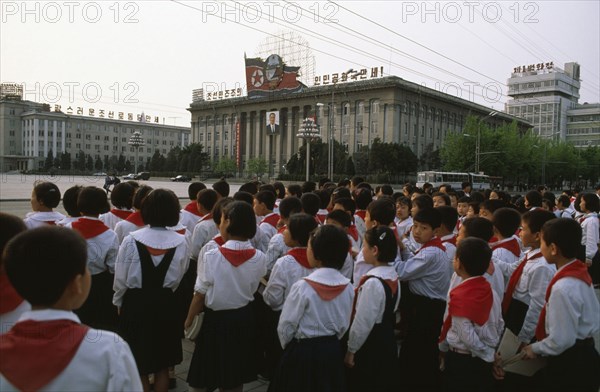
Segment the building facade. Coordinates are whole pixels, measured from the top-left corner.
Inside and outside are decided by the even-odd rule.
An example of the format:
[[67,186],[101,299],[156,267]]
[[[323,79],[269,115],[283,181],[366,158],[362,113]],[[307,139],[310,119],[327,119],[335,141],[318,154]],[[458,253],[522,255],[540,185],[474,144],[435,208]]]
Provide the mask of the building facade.
[[600,103],[590,104],[586,103],[577,106],[567,111],[567,130],[566,141],[571,143],[576,147],[580,148],[585,147],[600,147]]
[[[301,92],[284,95],[274,94],[259,98],[240,97],[211,101],[195,100],[188,109],[192,115],[192,141],[203,144],[212,161],[216,162],[224,157],[235,159],[240,170],[245,170],[247,160],[254,158],[264,158],[269,163],[269,175],[275,176],[282,172],[283,167],[304,142],[296,136],[303,120],[308,117],[316,117],[323,142],[327,142],[330,138],[340,142],[351,156],[365,146],[370,146],[377,137],[382,141],[407,145],[418,157],[425,152],[438,150],[449,133],[462,132],[466,119],[470,115],[476,116],[489,125],[494,126],[515,121],[522,132],[531,128],[526,121],[504,113],[498,112],[491,116],[490,108],[393,76],[306,88]],[[278,113],[278,132],[267,131],[268,115],[273,112]]]
[[146,144],[138,149],[138,163],[145,163],[157,150],[165,156],[175,146],[184,147],[190,144],[190,128],[145,122],[130,121],[66,114],[59,111],[50,111],[50,106],[34,102],[22,100],[17,96],[0,97],[0,171],[33,170],[43,167],[46,158],[51,150],[54,157],[66,152],[70,154],[72,160],[76,160],[80,152],[95,159],[114,162],[121,154],[133,167],[136,157],[136,149],[128,144],[129,139],[137,130]]

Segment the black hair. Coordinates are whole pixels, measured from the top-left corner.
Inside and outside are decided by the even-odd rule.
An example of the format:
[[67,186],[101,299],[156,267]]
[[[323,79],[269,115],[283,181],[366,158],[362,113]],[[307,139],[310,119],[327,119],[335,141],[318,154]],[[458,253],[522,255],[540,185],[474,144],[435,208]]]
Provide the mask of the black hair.
[[473,201],[482,202],[487,199],[485,199],[484,194],[479,191],[474,191],[476,192],[471,192],[470,196],[472,200]]
[[190,200],[195,201],[197,200],[197,196],[198,192],[204,189],[206,189],[206,185],[204,183],[200,182],[192,182],[188,187],[188,195]]
[[68,189],[64,192],[62,201],[63,207],[69,216],[74,217],[80,217],[80,212],[77,206],[77,201],[79,193],[83,187],[79,185],[74,185]]
[[274,209],[276,198],[276,194],[269,190],[261,190],[256,194],[254,198],[260,203],[263,203],[267,209],[268,210],[272,211]]
[[117,208],[124,209],[132,209],[133,197],[135,192],[135,188],[128,182],[121,182],[113,187],[111,194],[110,200],[113,206]]
[[549,199],[543,198],[542,203],[542,207],[548,210],[549,211],[554,211],[556,205],[554,199]]
[[380,190],[381,193],[385,195],[392,196],[394,192],[392,187],[388,184],[383,184],[385,185],[381,185]]
[[570,197],[567,195],[562,195],[558,197],[557,201],[557,205],[567,208],[570,206]]
[[33,191],[38,202],[49,208],[56,208],[61,200],[61,194],[59,189],[57,185],[51,182],[38,182],[34,187]]
[[308,246],[308,241],[311,233],[318,225],[314,217],[304,213],[299,213],[291,216],[287,224],[287,228],[289,231],[292,238],[293,239],[298,242],[299,246],[304,247]]
[[489,267],[492,256],[492,250],[487,242],[479,238],[473,237],[462,240],[458,245],[456,251],[456,257],[460,262],[465,271],[471,276],[480,276],[484,274]]
[[498,209],[494,212],[492,222],[494,226],[501,235],[505,238],[507,238],[515,234],[520,225],[521,217],[518,211],[512,208],[507,207],[503,207]]
[[458,218],[458,213],[456,209],[450,206],[441,206],[434,208],[439,211],[441,216],[441,223],[447,230],[452,232],[456,226]]
[[354,199],[356,203],[357,209],[362,210],[366,210],[369,205],[372,201],[372,193],[370,189],[364,188],[359,188],[353,191],[353,199]]
[[[14,237],[18,234],[26,230],[27,228],[22,219],[14,215],[9,214],[0,212],[0,265],[1,267],[2,254],[7,243]],[[0,267],[0,274],[2,270]]]
[[479,238],[487,242],[494,236],[493,223],[489,220],[485,218],[479,217],[471,217],[473,218],[468,218],[463,221],[462,225],[468,237],[474,237]]
[[468,187],[472,187],[472,183],[470,182],[462,182],[461,185],[461,189],[463,190]]
[[249,182],[240,186],[239,191],[240,192],[246,192],[251,194],[252,195],[256,194],[258,191],[258,186],[256,182]]
[[316,189],[316,183],[311,181],[305,181],[301,186],[302,194],[312,192]]
[[50,307],[60,299],[67,287],[77,275],[85,275],[87,262],[87,242],[80,234],[73,230],[61,227],[51,226],[45,226],[20,233],[7,244],[4,254],[3,264],[8,277],[18,294],[34,306]]
[[302,204],[303,208],[303,212],[304,212],[310,215],[315,216],[318,212],[320,204],[320,199],[313,191],[308,193],[303,193],[301,199]]
[[325,177],[319,179],[318,184],[319,189],[322,188],[323,188],[324,184],[325,184],[331,181],[329,178]]
[[133,207],[137,209],[138,210],[140,210],[142,205],[143,200],[153,189],[152,187],[145,185],[141,185],[136,191],[133,198]]
[[377,258],[378,262],[391,263],[396,259],[398,248],[393,230],[385,226],[376,226],[365,232],[364,240],[371,247],[377,246],[379,252]]
[[480,203],[479,209],[483,208],[493,213],[497,210],[501,208],[506,207],[506,205],[504,201],[499,199],[487,199]]
[[557,218],[552,212],[546,210],[540,209],[534,209],[536,210],[527,211],[522,215],[521,220],[527,224],[531,232],[534,233],[540,232],[543,225],[548,221]]
[[167,227],[176,226],[179,221],[179,215],[181,207],[178,199],[174,192],[168,189],[161,189],[152,190],[143,200],[141,208],[141,214],[143,222],[153,227]]
[[357,186],[365,181],[363,177],[358,176],[354,176],[350,181],[352,186],[357,187]]
[[403,196],[399,196],[399,197],[395,199],[396,204],[402,204],[408,206],[409,210],[412,208],[412,202],[409,197]]
[[419,209],[419,210],[424,209],[433,208],[433,200],[431,196],[426,194],[423,194],[416,197],[416,198],[412,200],[412,205],[416,205]]
[[330,193],[323,189],[319,189],[312,192],[318,195],[320,199],[320,209],[326,209],[329,203],[330,199]]
[[442,216],[440,212],[436,209],[432,208],[424,208],[426,209],[419,210],[417,214],[413,217],[413,221],[429,225],[433,229],[440,227],[442,220]]
[[300,185],[296,184],[289,184],[287,188],[287,193],[288,191],[289,195],[298,197],[299,199],[302,195],[302,188]]
[[347,179],[340,180],[337,185],[339,187],[347,187],[351,183],[349,179],[345,178]]
[[334,210],[327,215],[327,220],[333,220],[337,222],[344,227],[348,228],[351,226],[352,222],[352,217],[347,213],[341,210]]
[[389,226],[394,220],[395,216],[395,204],[391,199],[387,198],[381,198],[370,203],[367,208],[367,212],[369,213],[369,216],[372,221],[377,221],[379,225]]
[[344,187],[338,187],[333,190],[331,197],[335,204],[335,200],[342,198],[352,198],[352,196],[351,192],[348,188]]
[[253,204],[254,197],[251,193],[244,191],[239,191],[234,194],[233,199],[237,201],[242,201],[247,203],[252,206]]
[[457,203],[469,203],[471,202],[471,198],[468,196],[463,196],[459,198],[458,197]]
[[339,204],[343,206],[344,211],[349,212],[352,216],[355,214],[356,210],[356,205],[354,201],[350,198],[340,198],[335,200],[334,205]]
[[282,199],[279,205],[279,213],[282,218],[287,219],[293,214],[302,212],[302,203],[299,198],[294,196],[290,196]]
[[446,206],[450,206],[451,204],[451,200],[449,196],[445,193],[441,192],[436,192],[432,194],[432,200],[434,196],[435,197],[440,197],[443,199]]
[[209,189],[205,189],[198,192],[197,199],[197,203],[201,205],[205,210],[210,211],[212,210],[215,204],[219,198],[218,194],[215,190]]
[[222,197],[228,197],[230,192],[230,187],[226,180],[219,180],[212,185],[212,188]]
[[480,202],[473,202],[473,201],[468,203],[469,205],[473,210],[475,215],[478,215],[479,213],[480,206]]
[[347,235],[342,229],[332,225],[322,225],[313,232],[309,240],[315,259],[321,262],[322,267],[333,268],[339,270],[343,267],[345,261],[348,254],[348,239]]
[[258,190],[259,192],[264,191],[269,191],[276,195],[277,198],[275,187],[271,184],[263,184],[261,185],[260,185]]
[[79,193],[77,201],[77,207],[82,215],[96,216],[108,212],[110,208],[105,190],[92,186],[86,186]]
[[543,240],[547,245],[554,244],[559,249],[562,256],[569,259],[577,257],[580,251],[582,235],[582,229],[580,225],[576,220],[569,218],[558,218],[546,222],[542,227],[541,231]]
[[223,208],[222,213],[223,219],[229,219],[229,226],[227,227],[227,231],[230,235],[247,239],[251,239],[255,236],[257,228],[256,221],[256,217],[253,209],[251,205],[243,201],[234,201]]
[[596,194],[592,193],[583,193],[581,197],[585,202],[586,209],[591,212],[596,212],[597,214],[600,210],[600,199]]
[[371,194],[373,194],[373,190],[372,185],[367,182],[362,182],[357,185],[356,184],[356,188],[363,188],[367,189],[371,191]]
[[285,196],[285,187],[283,183],[281,182],[274,182],[273,185],[276,195],[278,199],[283,199]]
[[212,214],[213,220],[217,226],[217,228],[220,224],[222,215],[223,208],[229,204],[234,201],[234,199],[230,197],[223,197],[217,201],[214,206],[212,210]]
[[542,194],[535,190],[533,190],[526,193],[525,197],[528,203],[529,207],[529,208],[534,207],[541,207],[542,205]]

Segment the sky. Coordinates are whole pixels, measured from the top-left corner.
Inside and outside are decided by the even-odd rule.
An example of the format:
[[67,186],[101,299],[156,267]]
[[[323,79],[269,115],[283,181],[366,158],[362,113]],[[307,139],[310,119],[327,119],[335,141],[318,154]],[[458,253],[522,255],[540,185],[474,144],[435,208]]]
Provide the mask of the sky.
[[73,108],[82,107],[86,116],[92,108],[97,116],[100,110],[138,114],[142,112],[169,125],[190,126],[189,107],[194,89],[232,89],[245,86],[244,56],[255,57],[262,42],[283,32],[292,32],[299,37],[285,45],[315,61],[315,75],[340,73],[350,69],[382,67],[384,75],[392,75],[500,110],[508,100],[506,82],[516,66],[553,62],[555,67],[564,68],[564,63],[574,61],[581,65],[581,102],[600,102],[600,1],[444,1],[440,2],[402,1],[236,1],[1,1],[0,6],[0,82],[22,83],[25,88],[25,99]]

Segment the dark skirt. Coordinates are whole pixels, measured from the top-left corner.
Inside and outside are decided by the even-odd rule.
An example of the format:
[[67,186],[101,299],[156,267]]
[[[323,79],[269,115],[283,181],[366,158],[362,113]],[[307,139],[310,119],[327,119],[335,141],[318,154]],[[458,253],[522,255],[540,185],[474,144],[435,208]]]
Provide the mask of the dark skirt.
[[492,364],[484,361],[478,357],[474,357],[470,354],[462,354],[449,351],[446,355],[445,359],[444,382],[444,386],[443,390],[446,392],[486,392],[491,390],[493,384],[492,369]]
[[183,327],[179,320],[174,292],[169,288],[157,290],[128,289],[124,296],[119,325],[122,337],[126,340],[131,349],[137,364],[138,370],[142,375],[150,374],[175,365],[181,363],[182,359],[181,331]]
[[577,340],[576,344],[559,355],[548,357],[548,362],[547,367],[542,370],[545,383],[545,390],[551,392],[567,391],[590,392],[598,392],[600,385],[600,358],[598,352],[596,351],[593,338],[589,338],[585,340]]
[[205,388],[210,391],[216,388],[231,389],[256,379],[257,372],[255,359],[256,347],[256,321],[251,302],[240,309],[216,311],[206,308],[203,324],[197,339],[194,352],[191,361],[187,381],[192,388]]
[[292,340],[284,350],[279,366],[275,375],[269,386],[268,392],[341,392],[346,391],[346,386],[342,346],[336,336],[327,336],[308,339]]
[[117,331],[118,322],[117,309],[112,303],[113,293],[113,287],[114,275],[107,271],[91,276],[91,288],[88,297],[83,305],[79,309],[75,311],[82,323],[87,325],[95,329],[100,329],[112,331]]
[[[178,310],[178,315],[180,323],[183,326],[187,317],[189,309],[194,293],[194,289],[197,276],[197,260],[191,259],[190,260],[189,266],[180,283],[175,293]],[[183,328],[181,328],[180,338],[184,337]]]

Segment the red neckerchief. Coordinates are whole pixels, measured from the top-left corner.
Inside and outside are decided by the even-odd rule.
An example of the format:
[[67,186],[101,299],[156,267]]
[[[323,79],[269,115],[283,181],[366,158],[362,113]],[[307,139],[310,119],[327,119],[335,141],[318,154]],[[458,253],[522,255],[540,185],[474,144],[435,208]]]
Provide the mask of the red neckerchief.
[[358,241],[359,235],[358,231],[355,225],[351,225],[348,229],[348,234],[355,240],[353,241]]
[[442,240],[442,244],[449,243],[453,245],[456,246],[457,237],[458,236],[454,235],[450,238],[445,240]]
[[491,244],[497,242],[498,242],[498,241],[497,237],[493,236],[494,237],[491,237],[489,241],[487,242]]
[[489,263],[487,271],[486,269],[486,273],[488,273],[491,277],[494,274],[495,270],[495,266],[493,260],[490,260]]
[[581,224],[587,219],[587,216],[582,216],[584,217],[579,218],[578,222]]
[[231,263],[234,267],[238,267],[253,257],[256,253],[256,249],[252,248],[235,250],[226,248],[219,245],[219,249],[221,253],[229,263]]
[[177,233],[183,235],[187,234],[186,233],[186,228],[181,228],[183,229],[176,230]]
[[325,224],[325,221],[327,217],[327,214],[317,214],[317,218],[320,222],[320,224]]
[[466,318],[480,326],[486,323],[489,317],[489,314],[493,304],[493,296],[491,286],[483,276],[478,276],[463,282],[450,291],[449,295],[448,310],[448,314],[443,324],[439,340],[440,343],[445,340],[448,332],[452,324],[452,317],[462,317]]
[[277,233],[280,233],[281,234],[286,230],[287,226],[285,225],[282,226],[282,227],[278,229]]
[[356,216],[360,217],[364,222],[365,219],[367,210],[356,210],[355,215]]
[[222,246],[225,242],[221,235],[220,234],[216,236],[213,239],[217,245]]
[[519,257],[521,252],[520,246],[516,238],[512,238],[511,240],[503,242],[492,247],[492,251],[501,248],[509,250],[512,253],[517,257]]
[[201,217],[201,215],[199,211],[198,210],[197,202],[195,201],[191,201],[191,202],[187,204],[184,208],[184,210],[190,213],[199,217]]
[[307,278],[303,278],[315,291],[322,300],[326,301],[330,301],[334,299],[340,295],[344,291],[348,284],[334,285],[335,286],[319,283],[311,280]]
[[14,310],[23,302],[23,298],[18,294],[10,282],[6,274],[4,273],[0,273],[0,315],[5,314]]
[[44,221],[45,224],[53,226],[56,226],[56,222],[54,221]]
[[208,220],[213,218],[213,217],[212,213],[209,213],[205,215],[201,217],[201,218],[198,223]]
[[435,247],[440,249],[445,252],[446,250],[439,237],[436,236],[421,246],[421,248],[414,254],[417,254],[422,250],[428,247]]
[[275,213],[272,213],[264,218],[261,222],[261,224],[264,223],[266,223],[274,227],[275,228],[277,228],[277,223],[278,223],[280,219],[280,215]]
[[461,221],[460,218],[459,218],[456,223],[455,228],[458,233],[459,230],[461,225]]
[[543,253],[539,252],[530,258],[527,255],[525,258],[519,265],[512,274],[508,283],[504,296],[502,303],[502,311],[505,315],[510,305],[514,291],[522,275],[524,268],[528,261],[537,259],[541,257]]
[[575,260],[575,261],[564,267],[556,273],[550,282],[546,291],[545,299],[546,303],[544,305],[540,314],[535,334],[537,341],[540,341],[544,339],[548,336],[545,327],[545,320],[547,304],[550,296],[553,285],[559,280],[566,277],[571,277],[579,279],[588,285],[592,285],[592,280],[589,274],[587,266],[579,260]]
[[309,263],[307,257],[306,248],[294,248],[287,252],[287,254],[291,256],[295,259],[298,264],[307,269],[312,269],[312,268]]
[[132,212],[130,211],[113,208],[110,212],[114,215],[123,220],[125,220]]
[[79,232],[86,240],[97,236],[110,229],[102,221],[93,219],[87,219],[83,217],[78,220],[71,223],[72,228]]
[[5,378],[19,390],[26,391],[36,391],[44,387],[59,375],[70,363],[77,352],[89,328],[73,321],[64,319],[60,320],[42,321],[27,320],[19,322],[7,333],[0,336],[0,356],[6,360],[0,361],[0,371]]
[[[351,320],[353,320],[355,316],[359,289],[369,278],[375,275],[363,275],[360,280],[358,285],[354,291],[353,308],[352,306]],[[397,294],[398,288],[398,279],[390,280],[392,279],[383,279],[386,284],[390,287],[393,296]]]
[[126,221],[130,222],[139,227],[145,226],[145,224],[142,218],[141,213],[140,211],[136,211],[132,213],[126,218]]

